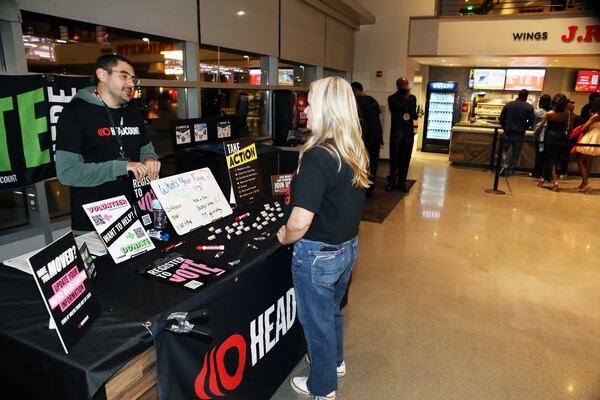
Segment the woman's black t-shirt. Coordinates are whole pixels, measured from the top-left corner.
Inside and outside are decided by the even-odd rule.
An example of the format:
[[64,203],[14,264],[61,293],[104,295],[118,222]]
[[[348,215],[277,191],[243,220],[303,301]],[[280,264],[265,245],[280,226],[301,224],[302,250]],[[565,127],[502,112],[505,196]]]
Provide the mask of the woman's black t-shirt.
[[315,147],[304,153],[300,162],[300,168],[291,185],[291,195],[292,205],[303,208],[315,214],[311,225],[304,238],[310,240],[334,244],[339,244],[351,239],[357,235],[365,197],[365,190],[352,187],[353,172],[349,165],[342,161],[341,169],[338,171],[339,164],[337,158],[322,147]]

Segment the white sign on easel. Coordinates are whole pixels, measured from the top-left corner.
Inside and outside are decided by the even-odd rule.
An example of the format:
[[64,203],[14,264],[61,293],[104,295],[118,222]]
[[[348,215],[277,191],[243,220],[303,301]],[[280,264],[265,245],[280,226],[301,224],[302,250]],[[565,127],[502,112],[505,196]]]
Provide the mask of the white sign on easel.
[[216,220],[232,214],[232,210],[209,168],[204,168],[156,180],[151,182],[152,188],[177,234],[182,235],[200,227],[211,223]]

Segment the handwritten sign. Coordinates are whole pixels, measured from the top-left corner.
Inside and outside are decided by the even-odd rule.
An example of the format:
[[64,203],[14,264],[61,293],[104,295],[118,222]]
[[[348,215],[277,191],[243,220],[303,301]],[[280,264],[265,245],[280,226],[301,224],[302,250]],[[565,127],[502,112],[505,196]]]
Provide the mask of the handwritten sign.
[[232,210],[211,172],[207,167],[197,170],[155,180],[151,182],[152,188],[177,234],[182,235],[221,218],[232,214]]

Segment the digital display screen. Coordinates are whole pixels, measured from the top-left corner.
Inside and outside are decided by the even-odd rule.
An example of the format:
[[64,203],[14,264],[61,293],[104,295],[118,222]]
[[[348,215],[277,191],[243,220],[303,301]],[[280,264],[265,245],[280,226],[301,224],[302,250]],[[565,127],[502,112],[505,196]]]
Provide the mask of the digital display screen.
[[579,70],[576,81],[575,90],[577,92],[600,92],[600,71],[591,71]]
[[294,73],[293,69],[288,69],[280,68],[278,71],[278,83],[279,85],[292,86],[294,85]]
[[545,69],[508,69],[506,72],[506,77],[504,89],[507,90],[517,90],[526,89],[530,91],[542,91],[544,82],[545,73]]
[[473,76],[473,89],[480,90],[503,90],[505,81],[506,69],[473,69],[472,78]]

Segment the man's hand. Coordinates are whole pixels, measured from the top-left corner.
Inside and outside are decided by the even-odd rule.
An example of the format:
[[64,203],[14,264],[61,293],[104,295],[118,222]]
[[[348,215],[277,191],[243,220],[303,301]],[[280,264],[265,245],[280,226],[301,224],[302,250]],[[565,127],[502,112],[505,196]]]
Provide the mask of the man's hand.
[[150,180],[154,180],[157,179],[160,171],[161,162],[151,157],[145,157],[147,158],[143,161],[143,165],[147,168],[147,174]]
[[148,169],[143,163],[137,162],[127,162],[127,171],[132,171],[136,180],[140,181],[142,180],[144,176],[148,174]]

